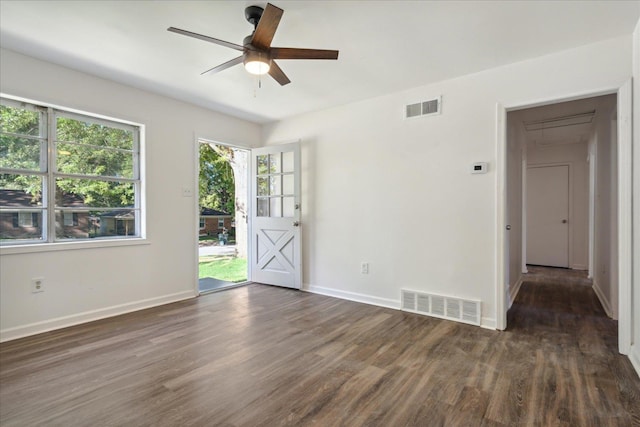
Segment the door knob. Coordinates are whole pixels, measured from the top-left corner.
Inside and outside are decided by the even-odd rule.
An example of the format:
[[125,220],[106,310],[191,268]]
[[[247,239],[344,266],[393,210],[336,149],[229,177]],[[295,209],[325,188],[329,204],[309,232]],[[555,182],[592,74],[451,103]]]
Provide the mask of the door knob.
[[563,225],[565,223],[567,223],[567,221],[568,220],[564,219],[562,221]]
[[294,221],[293,224],[294,227],[298,227],[300,225],[299,221]]

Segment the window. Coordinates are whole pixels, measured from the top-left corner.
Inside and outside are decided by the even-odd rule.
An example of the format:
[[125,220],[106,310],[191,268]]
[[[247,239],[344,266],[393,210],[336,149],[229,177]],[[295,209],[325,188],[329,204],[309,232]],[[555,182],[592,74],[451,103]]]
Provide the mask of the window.
[[257,216],[262,217],[294,217],[295,213],[294,180],[294,156],[293,152],[284,152],[275,154],[257,156]]
[[200,217],[199,226],[200,229],[204,229],[206,226],[205,218],[204,217]]
[[34,225],[32,213],[28,212],[19,212],[18,215],[18,225],[21,227],[33,227]]
[[224,219],[218,219],[218,228],[220,229],[224,228]]
[[14,242],[24,243],[65,241],[83,239],[141,237],[140,127],[116,121],[71,112],[56,108],[2,98],[0,104],[0,218],[10,211],[18,213],[18,226],[32,228],[28,231],[12,230],[5,226],[9,221],[0,221],[0,240],[2,244]]
[[64,226],[78,226],[78,213],[76,212],[70,212],[66,211],[68,212],[64,212],[63,216]]

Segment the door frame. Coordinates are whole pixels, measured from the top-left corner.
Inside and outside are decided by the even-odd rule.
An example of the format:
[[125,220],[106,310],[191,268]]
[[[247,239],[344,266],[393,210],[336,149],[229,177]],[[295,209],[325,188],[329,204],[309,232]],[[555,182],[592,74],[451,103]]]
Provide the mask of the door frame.
[[496,103],[496,213],[495,217],[496,231],[496,263],[495,267],[496,329],[503,330],[507,328],[507,314],[508,270],[506,266],[508,262],[506,219],[507,196],[506,192],[507,140],[507,112],[575,100],[617,93],[618,137],[618,257],[619,283],[618,287],[619,313],[618,331],[619,353],[628,355],[632,341],[631,292],[632,254],[631,250],[632,216],[632,137],[628,131],[631,125],[631,79],[627,79],[622,85],[583,93],[562,95],[552,98],[510,103]]
[[[252,148],[238,144],[221,142],[209,138],[196,136],[194,143],[194,168],[195,172],[193,185],[194,224],[193,236],[198,237],[200,232],[199,223],[200,218],[199,205],[199,177],[200,169],[199,148],[201,143],[208,143],[244,150],[248,152],[247,161],[247,208],[251,210],[251,205],[252,189],[250,184],[251,162],[251,152]],[[252,232],[251,228],[250,211],[247,215],[247,281],[225,287],[224,289],[228,289],[245,285],[251,282],[251,264]],[[198,241],[194,243],[195,258],[194,291],[196,296],[200,296],[199,287],[199,258]]]
[[[572,167],[571,162],[551,162],[547,163],[527,163],[525,168],[539,168],[561,166],[567,166],[568,170],[568,215],[567,213],[569,224],[568,222],[567,246],[568,268],[572,268],[573,242],[573,190]],[[527,234],[526,230],[528,217],[525,211],[523,213],[522,226],[523,236]],[[522,258],[523,256],[523,263],[526,267],[526,258],[527,252],[526,247],[523,247]],[[523,190],[522,195],[524,201],[527,197],[527,188],[523,186]],[[525,201],[525,208],[528,208],[528,204]],[[525,175],[527,172],[525,169]],[[589,233],[590,236],[593,233]]]

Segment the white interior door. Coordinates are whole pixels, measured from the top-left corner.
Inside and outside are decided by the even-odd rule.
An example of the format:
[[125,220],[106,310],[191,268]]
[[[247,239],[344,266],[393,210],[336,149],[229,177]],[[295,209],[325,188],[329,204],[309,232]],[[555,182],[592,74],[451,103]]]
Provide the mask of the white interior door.
[[261,148],[252,150],[251,175],[253,201],[251,205],[252,235],[251,280],[255,282],[299,289],[302,281],[301,262],[300,192],[300,150],[299,143],[288,144]]
[[569,267],[569,166],[564,165],[556,166],[534,167],[527,168],[527,264],[561,267]]

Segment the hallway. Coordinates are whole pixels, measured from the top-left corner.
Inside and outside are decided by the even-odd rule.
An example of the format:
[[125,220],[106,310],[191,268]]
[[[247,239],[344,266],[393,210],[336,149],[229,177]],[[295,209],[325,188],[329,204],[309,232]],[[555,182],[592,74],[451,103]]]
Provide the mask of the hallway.
[[[597,419],[604,420],[625,408],[632,420],[632,425],[640,425],[640,381],[627,358],[618,353],[618,322],[607,317],[594,291],[585,271],[529,265],[521,288],[512,307],[508,312],[508,332],[515,341],[526,341],[530,349],[530,375],[536,379],[547,402],[541,400],[537,406],[542,412],[571,413],[591,413],[584,421],[589,425]],[[620,399],[615,402],[618,409],[612,407],[613,400],[606,401],[601,399],[602,393],[611,393]]]

